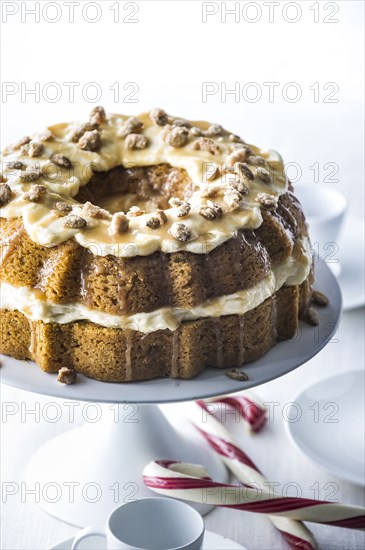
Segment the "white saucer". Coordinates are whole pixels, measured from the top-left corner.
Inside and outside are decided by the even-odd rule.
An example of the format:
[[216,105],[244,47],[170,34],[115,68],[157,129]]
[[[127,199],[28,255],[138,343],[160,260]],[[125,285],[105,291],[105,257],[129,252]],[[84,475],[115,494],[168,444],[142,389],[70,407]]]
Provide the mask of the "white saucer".
[[288,418],[297,418],[300,410],[301,416],[297,422],[286,422],[287,431],[292,440],[308,457],[335,476],[361,486],[365,486],[365,452],[364,435],[365,431],[364,422],[365,415],[364,404],[364,372],[357,370],[343,373],[329,379],[323,380],[306,389],[295,398]]
[[364,221],[362,218],[348,215],[344,222],[344,226],[340,236],[339,243],[338,258],[341,269],[338,280],[342,292],[343,302],[343,310],[349,310],[365,305],[365,290],[364,285],[365,273],[364,250],[364,233],[365,235]]
[[[203,550],[245,550],[244,547],[233,541],[220,535],[207,531],[206,530]],[[105,546],[104,543],[100,537],[90,537],[86,543],[86,541],[80,544],[80,548],[84,550],[105,550]],[[74,538],[69,538],[52,547],[50,550],[70,550]]]

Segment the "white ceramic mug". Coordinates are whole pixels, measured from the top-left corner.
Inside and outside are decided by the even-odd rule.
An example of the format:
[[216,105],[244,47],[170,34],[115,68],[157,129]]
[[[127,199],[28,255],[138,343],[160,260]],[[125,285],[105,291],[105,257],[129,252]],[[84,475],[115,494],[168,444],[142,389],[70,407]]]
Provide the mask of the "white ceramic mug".
[[190,506],[180,501],[167,498],[153,497],[128,502],[114,509],[109,516],[105,526],[85,528],[75,538],[72,545],[72,550],[78,550],[80,542],[92,536],[99,536],[106,539],[106,549],[141,550],[197,550],[201,549],[204,537],[204,523],[200,514]]
[[341,228],[347,208],[347,202],[345,197],[338,191],[328,186],[320,184],[304,184],[295,186],[295,193],[302,205],[303,209],[309,228],[309,234],[316,261],[319,255],[337,276],[340,271],[340,251],[338,239]]

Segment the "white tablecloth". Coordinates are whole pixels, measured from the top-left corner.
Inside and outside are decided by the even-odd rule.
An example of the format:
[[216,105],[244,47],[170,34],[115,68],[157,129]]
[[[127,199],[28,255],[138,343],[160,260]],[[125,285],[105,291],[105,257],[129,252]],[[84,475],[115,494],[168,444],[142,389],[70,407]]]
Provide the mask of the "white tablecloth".
[[[274,421],[269,423],[263,432],[255,436],[249,436],[241,424],[231,423],[232,432],[244,445],[245,449],[270,480],[281,483],[280,487],[289,482],[297,483],[304,496],[313,497],[313,485],[317,484],[320,499],[325,497],[329,490],[325,483],[333,482],[339,486],[336,496],[341,502],[364,505],[364,497],[362,489],[336,478],[315,465],[293,446],[286,436],[282,412],[284,406],[293,399],[300,389],[315,381],[343,371],[348,371],[363,363],[364,311],[358,310],[344,314],[337,337],[339,343],[331,343],[314,359],[291,374],[256,389],[256,394],[267,401],[280,403],[275,408]],[[63,420],[53,424],[41,419],[39,423],[35,421],[35,417],[27,417],[27,423],[22,422],[21,414],[14,414],[1,423],[2,463],[2,483],[14,483],[19,490],[17,495],[7,497],[7,502],[2,504],[2,527],[1,550],[34,550],[45,549],[76,533],[77,529],[46,514],[34,502],[34,497],[21,498],[20,484],[24,481],[24,469],[31,455],[41,444],[70,426]],[[285,549],[285,543],[265,517],[233,510],[218,509],[208,514],[205,519],[207,528],[235,540],[250,549]],[[311,528],[318,540],[320,549],[347,550],[363,549],[365,545],[365,533],[311,524]],[[1,385],[2,404],[12,402],[26,404],[28,410],[40,403],[40,409],[49,399]],[[356,402],[353,409],[356,422]],[[178,405],[179,413],[185,405]],[[174,412],[178,412],[177,407],[173,405]]]

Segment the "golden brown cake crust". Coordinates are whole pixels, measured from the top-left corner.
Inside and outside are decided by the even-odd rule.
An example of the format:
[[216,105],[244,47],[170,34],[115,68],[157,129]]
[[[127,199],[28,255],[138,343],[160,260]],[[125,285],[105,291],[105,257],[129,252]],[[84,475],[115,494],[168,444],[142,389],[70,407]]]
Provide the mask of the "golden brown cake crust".
[[197,375],[206,367],[226,368],[238,366],[259,358],[278,342],[293,337],[298,327],[299,307],[307,307],[306,296],[307,282],[300,286],[282,287],[276,294],[242,316],[234,315],[182,323],[178,331],[161,330],[148,334],[143,334],[137,331],[105,328],[86,321],[64,324],[36,322],[30,321],[19,312],[0,310],[1,337],[0,352],[21,359],[33,359],[46,372],[57,372],[62,367],[68,367],[88,376],[102,381],[121,382],[132,380],[140,380],[163,376],[190,378]]

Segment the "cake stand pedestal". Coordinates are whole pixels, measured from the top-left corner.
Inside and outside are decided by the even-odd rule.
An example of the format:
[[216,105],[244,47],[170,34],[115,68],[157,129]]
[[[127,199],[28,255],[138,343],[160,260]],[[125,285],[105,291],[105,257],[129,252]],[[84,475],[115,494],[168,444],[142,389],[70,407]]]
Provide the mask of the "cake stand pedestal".
[[[117,504],[152,494],[143,484],[142,469],[150,460],[161,459],[179,460],[204,465],[213,479],[223,482],[227,481],[227,472],[222,464],[196,435],[190,426],[189,434],[175,428],[156,405],[160,403],[173,403],[241,391],[261,384],[284,375],[308,361],[330,341],[337,329],[341,308],[341,295],[337,281],[324,262],[320,260],[316,267],[316,288],[325,291],[331,305],[319,311],[320,327],[301,326],[297,336],[292,340],[280,343],[259,360],[244,366],[250,380],[243,382],[238,382],[227,377],[220,369],[207,369],[193,380],[158,379],[124,384],[104,383],[81,376],[76,384],[69,386],[58,384],[53,375],[43,373],[33,362],[19,361],[2,356],[3,367],[0,372],[2,382],[25,390],[65,399],[93,403],[108,403],[114,405],[97,405],[98,409],[107,412],[100,415],[96,422],[71,430],[52,439],[38,450],[28,466],[27,477],[30,484],[39,483],[42,498],[39,506],[52,515],[77,526],[103,523],[110,512]],[[200,506],[199,511],[204,514],[209,508]]]

